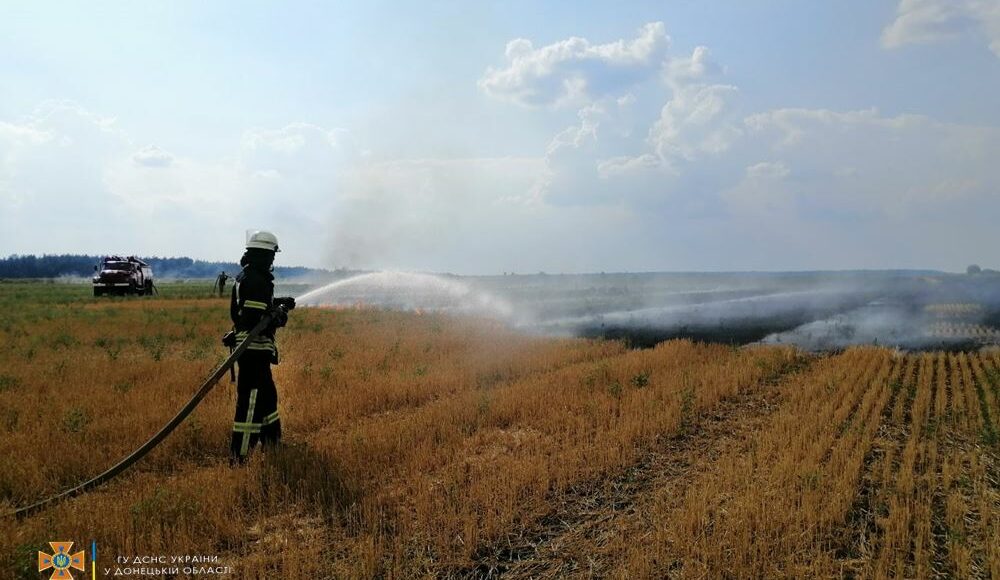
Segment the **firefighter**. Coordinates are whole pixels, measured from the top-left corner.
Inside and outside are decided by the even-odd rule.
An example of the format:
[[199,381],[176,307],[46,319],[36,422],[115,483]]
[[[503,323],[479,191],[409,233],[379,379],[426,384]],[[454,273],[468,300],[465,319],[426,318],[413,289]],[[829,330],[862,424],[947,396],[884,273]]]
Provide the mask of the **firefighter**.
[[[275,307],[272,265],[276,254],[279,250],[277,238],[270,232],[256,231],[248,239],[245,252],[240,262],[243,270],[236,276],[231,296],[231,316],[235,329],[237,343],[242,342],[267,311],[273,312],[273,322],[258,336],[253,339],[247,349],[238,360],[237,401],[231,443],[231,456],[234,462],[242,463],[246,460],[250,451],[257,443],[274,444],[280,441],[281,427],[278,411],[277,391],[271,374],[271,365],[279,362],[274,337],[276,329],[287,323],[287,312]],[[292,299],[277,299],[286,302]]]
[[223,296],[225,289],[226,284],[229,278],[228,274],[224,271],[220,271],[216,279],[215,285],[218,289],[219,297]]

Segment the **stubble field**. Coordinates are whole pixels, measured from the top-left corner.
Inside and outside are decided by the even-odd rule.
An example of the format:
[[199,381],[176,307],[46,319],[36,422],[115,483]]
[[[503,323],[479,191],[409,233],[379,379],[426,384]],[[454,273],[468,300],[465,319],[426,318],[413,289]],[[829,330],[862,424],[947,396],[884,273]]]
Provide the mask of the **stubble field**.
[[[675,341],[633,351],[618,341],[525,337],[491,321],[368,309],[298,309],[278,338],[283,362],[275,368],[286,446],[255,454],[249,466],[230,468],[228,446],[235,388],[225,379],[185,424],[140,464],[104,487],[20,521],[0,519],[0,576],[37,578],[37,552],[56,540],[98,545],[98,576],[123,555],[211,554],[233,569],[233,578],[594,577],[648,578],[787,577],[1000,577],[1000,352],[905,354],[880,348],[854,348],[835,354],[807,355],[788,347],[734,347]],[[86,286],[2,283],[0,295],[0,513],[45,497],[95,475],[140,444],[172,416],[225,354],[217,339],[229,327],[227,301],[209,297],[208,285],[164,285],[162,298],[94,300]]]

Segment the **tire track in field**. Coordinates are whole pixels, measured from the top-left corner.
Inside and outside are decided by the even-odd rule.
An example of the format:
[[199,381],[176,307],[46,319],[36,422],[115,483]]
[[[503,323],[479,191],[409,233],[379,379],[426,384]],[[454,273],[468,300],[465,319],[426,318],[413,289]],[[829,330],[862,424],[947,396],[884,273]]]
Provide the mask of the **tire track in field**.
[[801,358],[753,387],[706,410],[696,419],[686,433],[663,437],[634,464],[621,474],[603,481],[586,482],[570,490],[559,500],[557,509],[538,521],[533,527],[513,532],[507,538],[480,549],[471,567],[440,571],[439,576],[449,578],[560,578],[569,575],[604,576],[612,569],[615,555],[604,549],[612,538],[624,531],[639,533],[646,528],[641,503],[655,490],[660,493],[666,490],[679,502],[687,488],[697,476],[724,454],[744,445],[750,434],[765,424],[781,402],[789,377],[806,371],[814,359]]

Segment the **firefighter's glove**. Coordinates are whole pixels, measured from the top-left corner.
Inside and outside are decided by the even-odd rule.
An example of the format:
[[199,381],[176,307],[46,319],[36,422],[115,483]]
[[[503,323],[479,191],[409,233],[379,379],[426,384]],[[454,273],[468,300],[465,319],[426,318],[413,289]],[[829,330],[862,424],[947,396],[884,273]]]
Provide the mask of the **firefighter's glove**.
[[231,349],[236,347],[237,345],[236,335],[235,331],[228,331],[222,338],[222,344],[227,347]]
[[287,324],[288,314],[284,309],[275,307],[271,312],[272,317],[272,321],[270,325],[271,328],[278,328],[283,327]]

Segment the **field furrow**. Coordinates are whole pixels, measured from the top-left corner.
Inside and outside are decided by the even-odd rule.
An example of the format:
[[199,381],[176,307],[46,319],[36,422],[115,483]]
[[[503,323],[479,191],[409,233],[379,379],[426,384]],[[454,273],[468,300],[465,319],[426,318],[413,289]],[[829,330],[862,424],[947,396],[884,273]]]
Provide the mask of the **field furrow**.
[[570,576],[604,576],[628,549],[649,536],[650,515],[675,504],[698,475],[710,466],[723,454],[742,445],[753,430],[766,422],[783,397],[793,377],[809,368],[807,359],[785,369],[699,413],[685,432],[673,435],[667,433],[633,465],[620,474],[606,480],[591,482],[572,490],[557,504],[559,509],[546,515],[533,526],[518,531],[518,536],[505,538],[481,551],[474,567],[451,571],[448,575],[480,577],[498,575],[508,578],[558,578]]
[[[799,551],[830,531],[838,512],[844,517],[854,495],[831,490],[855,464],[859,470],[864,453],[858,454],[858,437],[864,438],[874,414],[881,415],[889,390],[873,389],[878,395],[866,397],[857,383],[886,382],[885,355],[882,351],[854,350],[819,362],[788,385],[788,398],[758,432],[752,434],[745,449],[732,450],[719,458],[710,470],[690,485],[675,508],[652,515],[653,526],[647,541],[634,543],[618,564],[616,574],[626,576],[629,570],[649,575],[713,576],[743,574],[758,576],[799,568]],[[812,410],[820,419],[804,423],[801,419],[805,410]],[[837,441],[836,450],[828,454],[821,447]],[[817,405],[816,392],[826,393],[825,404]]]
[[884,409],[874,441],[866,456],[857,494],[845,522],[838,531],[836,557],[845,570],[849,570],[861,577],[872,577],[878,570],[882,575],[889,562],[876,560],[876,555],[881,552],[887,555],[897,550],[901,539],[897,530],[899,522],[888,522],[886,517],[890,504],[895,473],[900,469],[904,447],[909,434],[908,418],[911,412],[916,392],[916,377],[917,359],[910,357],[895,366],[889,384],[891,396]]

